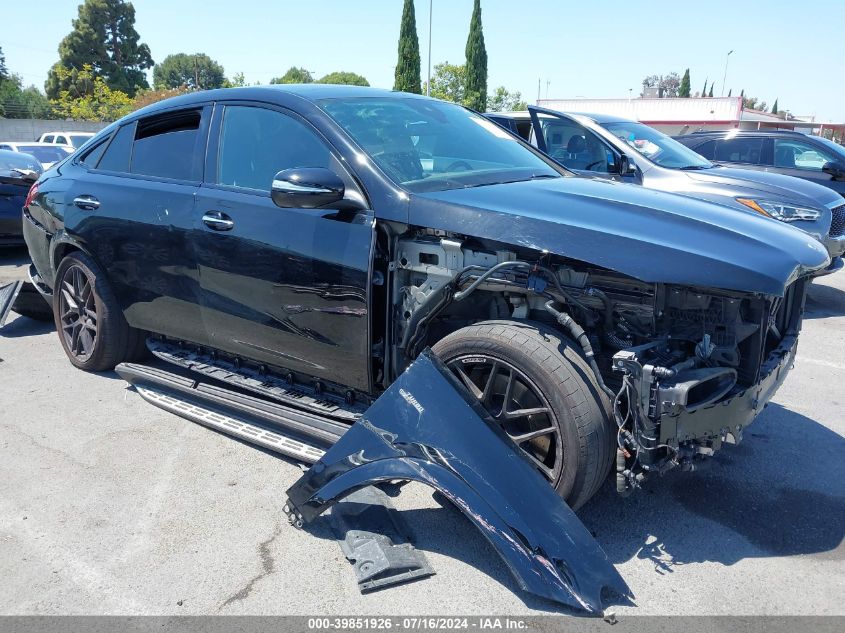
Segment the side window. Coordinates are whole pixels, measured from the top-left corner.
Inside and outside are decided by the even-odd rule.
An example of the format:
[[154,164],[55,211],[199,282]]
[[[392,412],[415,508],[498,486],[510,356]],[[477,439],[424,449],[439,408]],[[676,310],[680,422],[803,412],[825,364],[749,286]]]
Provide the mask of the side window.
[[736,137],[717,141],[714,156],[714,160],[719,161],[754,164],[760,164],[762,155],[763,137]]
[[56,144],[68,144],[68,141],[66,137],[62,136],[57,136],[55,140]]
[[774,166],[784,168],[795,168],[816,171],[820,171],[825,163],[835,159],[821,149],[799,140],[775,138],[774,143]]
[[199,133],[202,111],[197,109],[154,116],[138,121],[135,136],[130,167],[130,172],[135,174],[168,178],[180,180],[199,180],[196,167],[199,163],[197,157]]
[[55,138],[53,135],[49,135],[45,137],[44,136],[43,142],[48,143],[53,143]]
[[108,136],[91,149],[86,151],[85,155],[80,159],[80,163],[90,168],[94,168],[102,157],[108,145],[109,136]]
[[112,138],[102,157],[96,165],[97,170],[121,172],[125,173],[129,171],[129,167],[133,141],[135,133],[135,122],[122,126]]
[[690,146],[691,149],[703,157],[709,160],[715,160],[715,151],[716,141],[712,140],[708,140],[701,144],[696,146]]
[[543,120],[543,132],[546,142],[547,152],[550,156],[570,169],[591,171],[607,173],[613,171],[614,159],[614,154],[595,134],[579,124],[565,119]]
[[315,132],[294,118],[273,110],[247,106],[227,106],[224,113],[220,136],[217,183],[269,192],[274,175],[281,170],[297,167],[331,167],[331,156],[328,148]]

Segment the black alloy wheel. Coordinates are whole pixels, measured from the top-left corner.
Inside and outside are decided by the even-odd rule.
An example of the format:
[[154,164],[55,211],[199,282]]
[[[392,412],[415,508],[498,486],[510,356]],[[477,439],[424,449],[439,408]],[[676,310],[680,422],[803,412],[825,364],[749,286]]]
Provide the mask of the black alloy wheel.
[[460,379],[470,392],[501,427],[522,452],[551,483],[558,481],[563,465],[564,454],[559,425],[556,421],[551,407],[536,385],[521,371],[509,362],[490,356],[474,354],[459,356],[449,361],[447,365]]

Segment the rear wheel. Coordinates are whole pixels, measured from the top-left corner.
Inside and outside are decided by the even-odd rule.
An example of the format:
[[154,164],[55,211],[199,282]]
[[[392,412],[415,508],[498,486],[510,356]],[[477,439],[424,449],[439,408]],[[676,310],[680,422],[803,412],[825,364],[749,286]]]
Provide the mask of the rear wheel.
[[144,336],[143,332],[129,326],[101,269],[90,257],[80,252],[73,252],[62,260],[57,273],[53,301],[53,315],[60,341],[71,363],[81,369],[89,371],[102,371],[114,369],[117,364],[137,358],[143,347]]
[[432,349],[458,377],[484,408],[511,438],[523,454],[573,508],[579,508],[599,489],[610,469],[613,452],[613,437],[608,416],[609,404],[574,342],[547,326],[535,322],[490,321],[476,324],[454,332],[435,344]]

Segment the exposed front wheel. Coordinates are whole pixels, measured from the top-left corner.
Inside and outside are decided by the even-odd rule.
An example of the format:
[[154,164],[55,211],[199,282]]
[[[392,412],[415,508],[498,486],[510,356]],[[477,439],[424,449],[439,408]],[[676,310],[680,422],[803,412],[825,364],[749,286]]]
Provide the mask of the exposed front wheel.
[[65,352],[72,364],[81,369],[89,371],[111,370],[119,363],[135,359],[143,348],[143,332],[128,325],[101,269],[90,257],[80,252],[73,252],[62,260],[57,273],[53,299],[53,315],[59,338]]
[[596,492],[609,472],[613,454],[613,437],[608,415],[608,400],[599,388],[587,363],[578,352],[576,344],[551,328],[539,323],[510,321],[487,321],[458,330],[436,343],[432,349],[457,376],[485,409],[510,437],[523,454],[573,508],[579,508]]

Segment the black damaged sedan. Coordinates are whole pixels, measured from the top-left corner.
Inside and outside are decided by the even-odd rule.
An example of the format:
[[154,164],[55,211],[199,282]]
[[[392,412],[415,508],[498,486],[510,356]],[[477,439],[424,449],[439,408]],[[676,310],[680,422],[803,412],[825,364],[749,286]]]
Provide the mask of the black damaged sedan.
[[71,363],[84,370],[103,371],[151,352],[174,367],[244,390],[306,418],[298,432],[335,438],[429,346],[562,498],[576,508],[592,496],[616,464],[618,491],[628,493],[649,474],[689,463],[737,440],[785,377],[794,356],[808,276],[829,263],[818,242],[782,223],[708,203],[622,184],[577,177],[486,119],[458,106],[414,95],[353,87],[312,85],[241,88],[193,93],[149,106],[106,128],[69,159],[40,176],[25,210],[24,234],[34,263],[31,279],[52,304],[59,338]]

